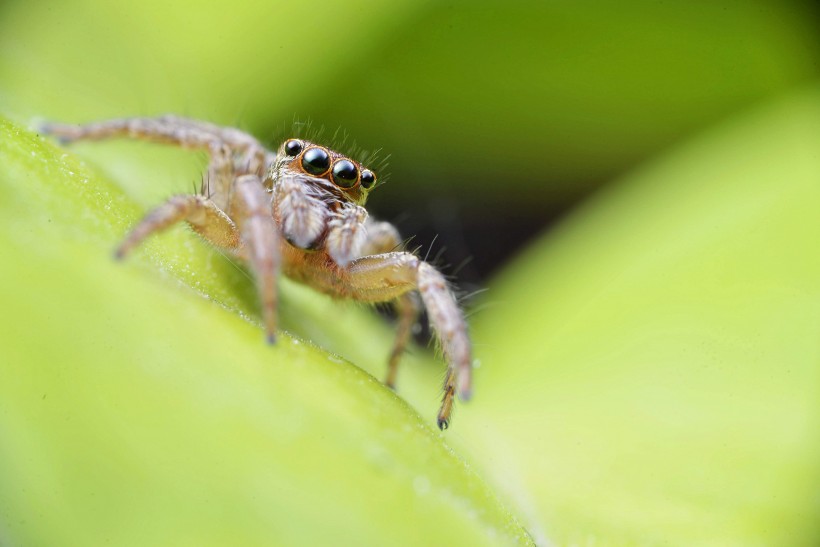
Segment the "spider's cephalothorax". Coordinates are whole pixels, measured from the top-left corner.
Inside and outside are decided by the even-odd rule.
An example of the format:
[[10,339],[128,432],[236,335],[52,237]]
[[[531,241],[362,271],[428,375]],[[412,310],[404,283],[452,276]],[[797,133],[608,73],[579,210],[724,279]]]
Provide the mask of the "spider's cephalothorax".
[[366,221],[367,213],[363,207],[369,191],[376,184],[376,175],[353,160],[337,152],[304,140],[290,138],[281,145],[264,181],[265,185],[274,193],[274,214],[285,240],[293,246],[306,251],[325,250],[337,265],[344,266],[362,255],[362,249],[367,239]]
[[304,140],[296,139],[289,139],[282,144],[277,154],[277,159],[271,170],[271,177],[275,178],[288,172],[292,174],[303,174],[306,180],[313,178],[313,183],[341,201],[348,201],[364,206],[369,192],[376,184],[376,175],[368,169],[364,168],[356,161],[337,152]]
[[463,315],[441,272],[413,254],[403,251],[400,236],[391,224],[372,220],[363,207],[369,191],[377,184],[376,174],[349,157],[307,140],[288,139],[275,153],[264,148],[254,137],[239,130],[174,116],[156,118],[128,118],[78,126],[47,123],[40,129],[66,143],[81,139],[96,140],[119,136],[176,144],[183,147],[206,150],[211,156],[200,195],[176,195],[146,215],[117,248],[116,257],[123,257],[149,235],[185,220],[194,230],[215,245],[247,261],[255,275],[268,341],[275,342],[277,298],[277,277],[279,272],[333,296],[374,303],[391,301],[397,310],[399,326],[389,361],[386,384],[394,388],[398,362],[408,342],[423,303],[448,365],[437,423],[442,430],[448,426],[457,388],[462,399],[470,398],[471,348]]

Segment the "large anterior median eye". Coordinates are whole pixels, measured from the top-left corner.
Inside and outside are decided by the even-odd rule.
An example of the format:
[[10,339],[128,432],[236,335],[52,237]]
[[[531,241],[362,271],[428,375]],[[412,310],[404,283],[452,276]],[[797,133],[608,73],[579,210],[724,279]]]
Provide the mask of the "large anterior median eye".
[[310,174],[319,176],[327,172],[330,166],[330,158],[328,153],[323,148],[313,147],[304,152],[301,162],[304,170]]
[[370,188],[375,184],[376,180],[376,176],[372,171],[368,170],[363,170],[361,174],[361,186],[366,189]]
[[304,146],[302,142],[296,139],[289,139],[285,144],[285,153],[289,156],[294,157],[298,155],[302,150]]
[[334,183],[343,188],[351,188],[356,184],[358,177],[358,169],[350,160],[342,159],[335,162],[332,171]]

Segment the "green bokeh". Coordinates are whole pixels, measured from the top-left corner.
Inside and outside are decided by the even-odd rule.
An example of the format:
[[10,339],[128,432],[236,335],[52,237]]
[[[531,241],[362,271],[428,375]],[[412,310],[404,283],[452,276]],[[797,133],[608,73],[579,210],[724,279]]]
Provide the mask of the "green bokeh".
[[486,300],[488,308],[475,319],[475,338],[485,365],[476,374],[476,403],[458,417],[461,435],[504,491],[542,524],[541,532],[559,544],[600,543],[714,545],[816,545],[820,538],[820,227],[820,89],[815,88],[776,103],[723,126],[631,175],[591,202],[532,249],[495,282]]

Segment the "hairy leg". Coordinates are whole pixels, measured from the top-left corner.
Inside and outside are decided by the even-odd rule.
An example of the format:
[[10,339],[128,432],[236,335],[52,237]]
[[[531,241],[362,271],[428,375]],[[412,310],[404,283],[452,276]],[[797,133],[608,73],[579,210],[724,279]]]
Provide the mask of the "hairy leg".
[[100,140],[117,137],[122,137],[175,144],[185,148],[210,148],[214,143],[225,144],[235,149],[242,149],[251,147],[262,148],[258,141],[250,135],[236,129],[221,127],[212,124],[171,115],[152,118],[139,117],[116,119],[79,125],[51,123],[40,125],[40,131],[56,137],[65,144],[79,140]]
[[406,349],[412,334],[413,326],[417,323],[420,312],[420,304],[417,293],[409,292],[397,298],[394,302],[393,305],[398,317],[398,323],[395,337],[388,363],[388,369],[385,381],[385,384],[392,389],[396,389],[398,366],[402,356]]
[[115,256],[119,259],[123,258],[134,248],[150,235],[156,232],[161,231],[181,221],[186,221],[199,233],[209,241],[220,247],[234,251],[240,244],[239,232],[233,222],[225,214],[210,201],[202,196],[194,195],[178,195],[172,197],[164,203],[152,210],[135,226],[118,247],[115,252]]
[[[412,335],[413,326],[418,322],[421,306],[418,296],[413,290],[400,296],[392,303],[396,312],[398,321],[395,339],[388,362],[388,368],[385,383],[389,387],[395,390],[396,386],[399,362],[406,349]],[[366,238],[361,253],[365,256],[393,252],[402,248],[403,243],[397,230],[390,222],[376,221],[368,217],[365,224]]]
[[457,386],[461,399],[468,400],[471,394],[471,369],[472,365],[471,346],[463,315],[442,274],[432,266],[407,252],[395,252],[365,257],[356,260],[349,265],[343,286],[336,287],[340,295],[359,300],[373,302],[393,300],[414,289],[418,291],[427,310],[430,322],[439,342],[448,367],[443,387],[444,393],[438,417],[438,424],[441,429],[448,427]]
[[374,220],[368,216],[365,225],[367,238],[361,250],[361,256],[367,256],[403,250],[403,242],[397,229],[391,224],[387,222]]
[[183,148],[207,150],[210,156],[207,172],[202,184],[201,193],[213,201],[230,216],[232,182],[238,175],[255,174],[262,177],[275,158],[275,154],[266,150],[254,137],[237,129],[217,126],[209,123],[170,115],[153,118],[130,118],[116,119],[79,125],[47,123],[40,126],[40,131],[56,137],[63,143],[70,143],[79,140],[101,140],[120,137],[175,145]]
[[243,175],[236,179],[234,197],[234,217],[239,227],[242,241],[244,245],[242,256],[248,261],[255,276],[268,342],[274,344],[277,324],[277,310],[278,298],[277,277],[280,264],[279,243],[279,232],[272,215],[271,196],[266,191],[260,178],[254,175]]
[[151,234],[165,229],[183,220],[209,241],[220,247],[230,250],[248,261],[255,275],[267,336],[269,343],[275,342],[277,297],[277,277],[279,262],[278,231],[271,215],[270,197],[265,190],[259,178],[253,175],[244,175],[235,180],[236,224],[211,201],[200,195],[182,195],[174,196],[147,214],[141,222],[134,227],[115,252],[116,258],[122,258]]

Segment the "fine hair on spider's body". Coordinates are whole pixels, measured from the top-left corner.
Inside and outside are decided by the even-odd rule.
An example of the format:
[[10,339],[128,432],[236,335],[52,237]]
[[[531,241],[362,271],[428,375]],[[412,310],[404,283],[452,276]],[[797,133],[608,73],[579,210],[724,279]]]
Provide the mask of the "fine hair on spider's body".
[[240,130],[174,116],[152,118],[128,118],[81,125],[45,124],[40,129],[64,142],[122,137],[167,143],[190,149],[205,150],[211,156],[199,195],[175,195],[150,212],[130,232],[115,251],[120,259],[150,235],[184,220],[205,239],[247,262],[255,276],[268,342],[274,343],[277,324],[278,272],[332,296],[372,303],[391,302],[398,312],[398,329],[388,364],[386,384],[394,389],[399,360],[407,345],[423,304],[448,366],[437,423],[442,430],[449,426],[456,390],[464,401],[471,393],[471,346],[464,317],[441,272],[412,253],[400,251],[402,241],[392,224],[371,220],[364,206],[369,191],[376,185],[376,174],[349,157],[305,139],[287,139],[275,153],[266,149],[254,137]]

